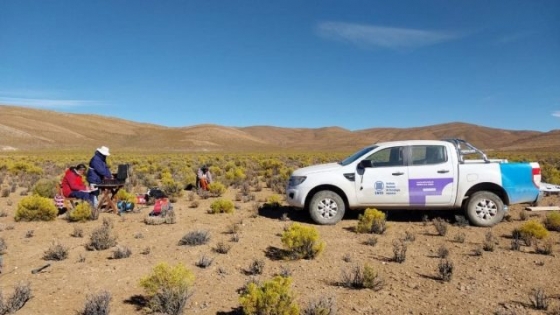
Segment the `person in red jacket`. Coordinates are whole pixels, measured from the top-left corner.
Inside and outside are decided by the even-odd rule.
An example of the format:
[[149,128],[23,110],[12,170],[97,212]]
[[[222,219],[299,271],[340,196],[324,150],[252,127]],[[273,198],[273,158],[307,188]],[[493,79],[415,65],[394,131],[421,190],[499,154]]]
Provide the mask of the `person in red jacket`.
[[94,197],[86,186],[83,180],[83,176],[86,170],[86,166],[84,164],[80,164],[75,167],[70,167],[66,172],[64,177],[62,181],[62,192],[65,197],[69,197],[81,199],[89,202],[93,207],[94,201]]

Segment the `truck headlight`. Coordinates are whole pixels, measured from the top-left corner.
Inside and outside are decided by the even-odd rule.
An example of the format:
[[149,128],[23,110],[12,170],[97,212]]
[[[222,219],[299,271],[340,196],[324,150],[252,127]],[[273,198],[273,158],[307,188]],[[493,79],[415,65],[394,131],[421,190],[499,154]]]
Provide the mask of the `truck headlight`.
[[291,176],[289,180],[289,186],[296,186],[304,182],[306,178],[306,176]]

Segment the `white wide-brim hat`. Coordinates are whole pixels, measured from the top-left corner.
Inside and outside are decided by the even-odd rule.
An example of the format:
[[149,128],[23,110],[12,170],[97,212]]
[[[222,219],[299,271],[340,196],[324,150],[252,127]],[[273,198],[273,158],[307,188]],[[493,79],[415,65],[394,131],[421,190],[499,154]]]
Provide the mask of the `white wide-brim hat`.
[[109,148],[105,146],[101,146],[100,148],[97,148],[97,151],[100,153],[105,156],[109,156],[110,154],[109,152]]

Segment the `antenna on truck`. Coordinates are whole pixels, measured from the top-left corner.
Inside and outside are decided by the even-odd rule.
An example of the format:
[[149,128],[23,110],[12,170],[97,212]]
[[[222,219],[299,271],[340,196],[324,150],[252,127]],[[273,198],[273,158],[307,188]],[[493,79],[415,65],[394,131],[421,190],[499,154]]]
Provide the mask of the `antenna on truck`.
[[447,141],[452,143],[455,146],[458,153],[460,163],[464,163],[464,155],[475,154],[479,154],[483,160],[487,163],[490,163],[490,161],[485,153],[468,142],[462,139],[452,138],[450,139],[443,139],[443,141]]

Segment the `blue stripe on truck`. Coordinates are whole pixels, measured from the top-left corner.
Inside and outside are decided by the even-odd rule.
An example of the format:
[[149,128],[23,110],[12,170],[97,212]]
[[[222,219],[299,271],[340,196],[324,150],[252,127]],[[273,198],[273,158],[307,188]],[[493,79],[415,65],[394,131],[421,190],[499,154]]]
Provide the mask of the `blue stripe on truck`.
[[539,189],[533,184],[532,166],[527,163],[500,163],[500,167],[502,180],[502,185],[509,197],[510,204],[519,203],[532,202],[536,200],[539,194]]

